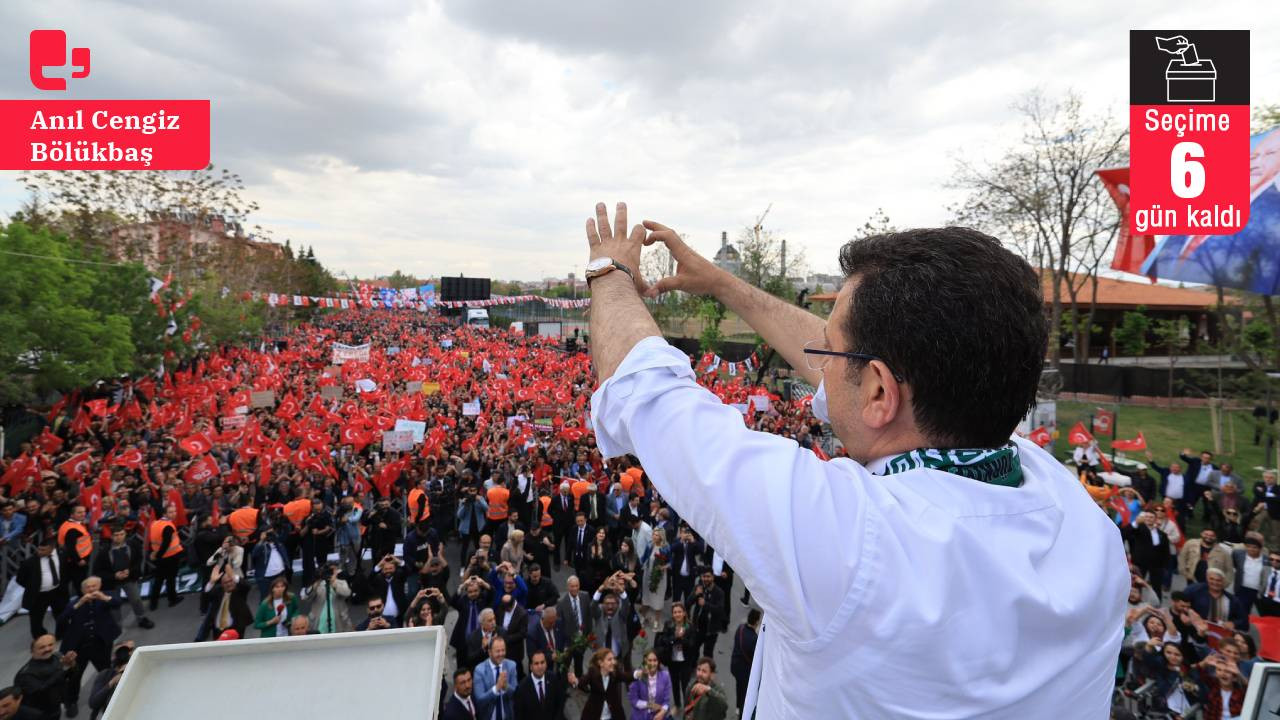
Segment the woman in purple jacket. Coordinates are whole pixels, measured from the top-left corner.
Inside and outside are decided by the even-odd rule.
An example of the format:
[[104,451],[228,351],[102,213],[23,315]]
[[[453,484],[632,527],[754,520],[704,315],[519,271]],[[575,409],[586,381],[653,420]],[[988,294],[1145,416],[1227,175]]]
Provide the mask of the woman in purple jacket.
[[636,681],[631,684],[629,691],[629,701],[633,709],[632,720],[668,720],[671,716],[672,689],[670,676],[667,670],[661,667],[656,651],[650,650],[643,657],[643,670],[636,671]]

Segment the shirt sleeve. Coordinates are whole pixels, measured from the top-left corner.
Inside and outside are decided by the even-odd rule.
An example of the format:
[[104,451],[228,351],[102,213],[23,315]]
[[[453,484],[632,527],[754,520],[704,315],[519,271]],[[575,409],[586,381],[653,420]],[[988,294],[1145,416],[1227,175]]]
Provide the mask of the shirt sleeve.
[[633,347],[614,374],[592,396],[592,420],[599,448],[606,457],[635,454],[663,497],[740,573],[774,626],[797,642],[831,640],[875,576],[877,517],[867,495],[868,471],[851,460],[824,462],[789,438],[748,430],[740,413],[697,384],[687,357],[660,338],[650,336]]

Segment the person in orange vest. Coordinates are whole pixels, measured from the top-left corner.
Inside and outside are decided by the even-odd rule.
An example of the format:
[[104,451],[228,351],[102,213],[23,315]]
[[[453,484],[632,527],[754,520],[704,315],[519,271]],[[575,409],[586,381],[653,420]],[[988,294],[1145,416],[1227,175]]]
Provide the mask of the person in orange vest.
[[574,501],[574,508],[575,512],[581,509],[581,499],[589,490],[594,485],[584,479],[579,478],[571,484],[571,490]]
[[80,583],[88,576],[89,560],[93,550],[92,536],[85,523],[87,513],[85,506],[77,504],[73,508],[70,517],[60,525],[57,535],[57,539],[61,552],[64,571],[62,580],[72,595],[80,594]]
[[176,504],[166,502],[162,517],[151,523],[148,533],[148,547],[154,567],[154,574],[149,603],[151,612],[158,608],[162,585],[166,587],[169,607],[177,606],[184,599],[177,593],[177,577],[184,555],[184,550],[176,527],[173,522],[176,512]]
[[308,492],[305,486],[295,491],[295,499],[284,504],[283,509],[283,514],[290,520],[295,530],[300,530],[303,523],[312,510],[312,504],[308,496]]
[[549,493],[543,492],[538,499],[538,513],[534,523],[544,529],[550,529],[555,521],[550,510],[552,500]]
[[409,491],[408,498],[407,510],[411,525],[415,525],[429,518],[430,516],[430,502],[426,490],[426,480],[424,479],[419,481],[418,485]]
[[486,517],[491,526],[498,523],[505,523],[508,517],[510,493],[506,486],[495,481],[486,492],[486,498],[488,506]]
[[241,545],[246,547],[247,552],[250,538],[257,530],[259,522],[259,510],[248,504],[247,505],[231,512],[228,517],[228,521],[232,534]]

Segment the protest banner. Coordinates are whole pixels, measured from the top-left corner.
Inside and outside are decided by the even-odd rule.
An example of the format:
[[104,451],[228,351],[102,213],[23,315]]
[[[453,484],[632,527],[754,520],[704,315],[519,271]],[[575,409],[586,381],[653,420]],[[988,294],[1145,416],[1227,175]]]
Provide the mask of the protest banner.
[[407,430],[393,430],[389,431],[384,431],[382,435],[382,452],[407,451],[412,450],[414,442],[412,432]]
[[320,397],[327,400],[340,400],[343,396],[343,390],[341,386],[335,385],[320,386]]
[[341,368],[336,365],[329,365],[324,368],[323,372],[323,376],[332,377],[340,377],[341,373]]
[[414,443],[421,443],[424,438],[426,423],[422,421],[416,421],[401,418],[396,420],[394,431],[406,431],[410,432]]
[[331,361],[333,365],[341,365],[349,361],[354,361],[369,362],[371,345],[368,343],[356,346],[347,345],[340,343],[334,343],[332,347],[332,359]]
[[480,402],[478,401],[468,402],[462,404],[462,416],[478,416],[481,411]]
[[275,392],[270,389],[265,391],[255,391],[250,394],[250,403],[252,408],[274,407],[275,403]]
[[410,381],[406,383],[406,393],[417,393],[422,391],[423,381]]
[[421,392],[425,395],[433,395],[439,392],[441,386],[436,382],[423,382],[421,385]]
[[238,429],[244,427],[247,419],[245,415],[233,415],[229,416],[221,417],[221,423],[223,430]]

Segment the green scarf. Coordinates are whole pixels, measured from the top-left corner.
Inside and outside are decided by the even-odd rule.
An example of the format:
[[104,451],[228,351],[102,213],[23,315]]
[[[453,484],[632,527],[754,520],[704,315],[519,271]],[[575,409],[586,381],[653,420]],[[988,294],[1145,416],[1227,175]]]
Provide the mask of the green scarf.
[[899,455],[890,459],[881,475],[888,475],[918,469],[935,469],[990,484],[1008,487],[1021,487],[1023,478],[1017,445],[1010,443],[1000,448],[990,449],[932,449],[922,448]]

